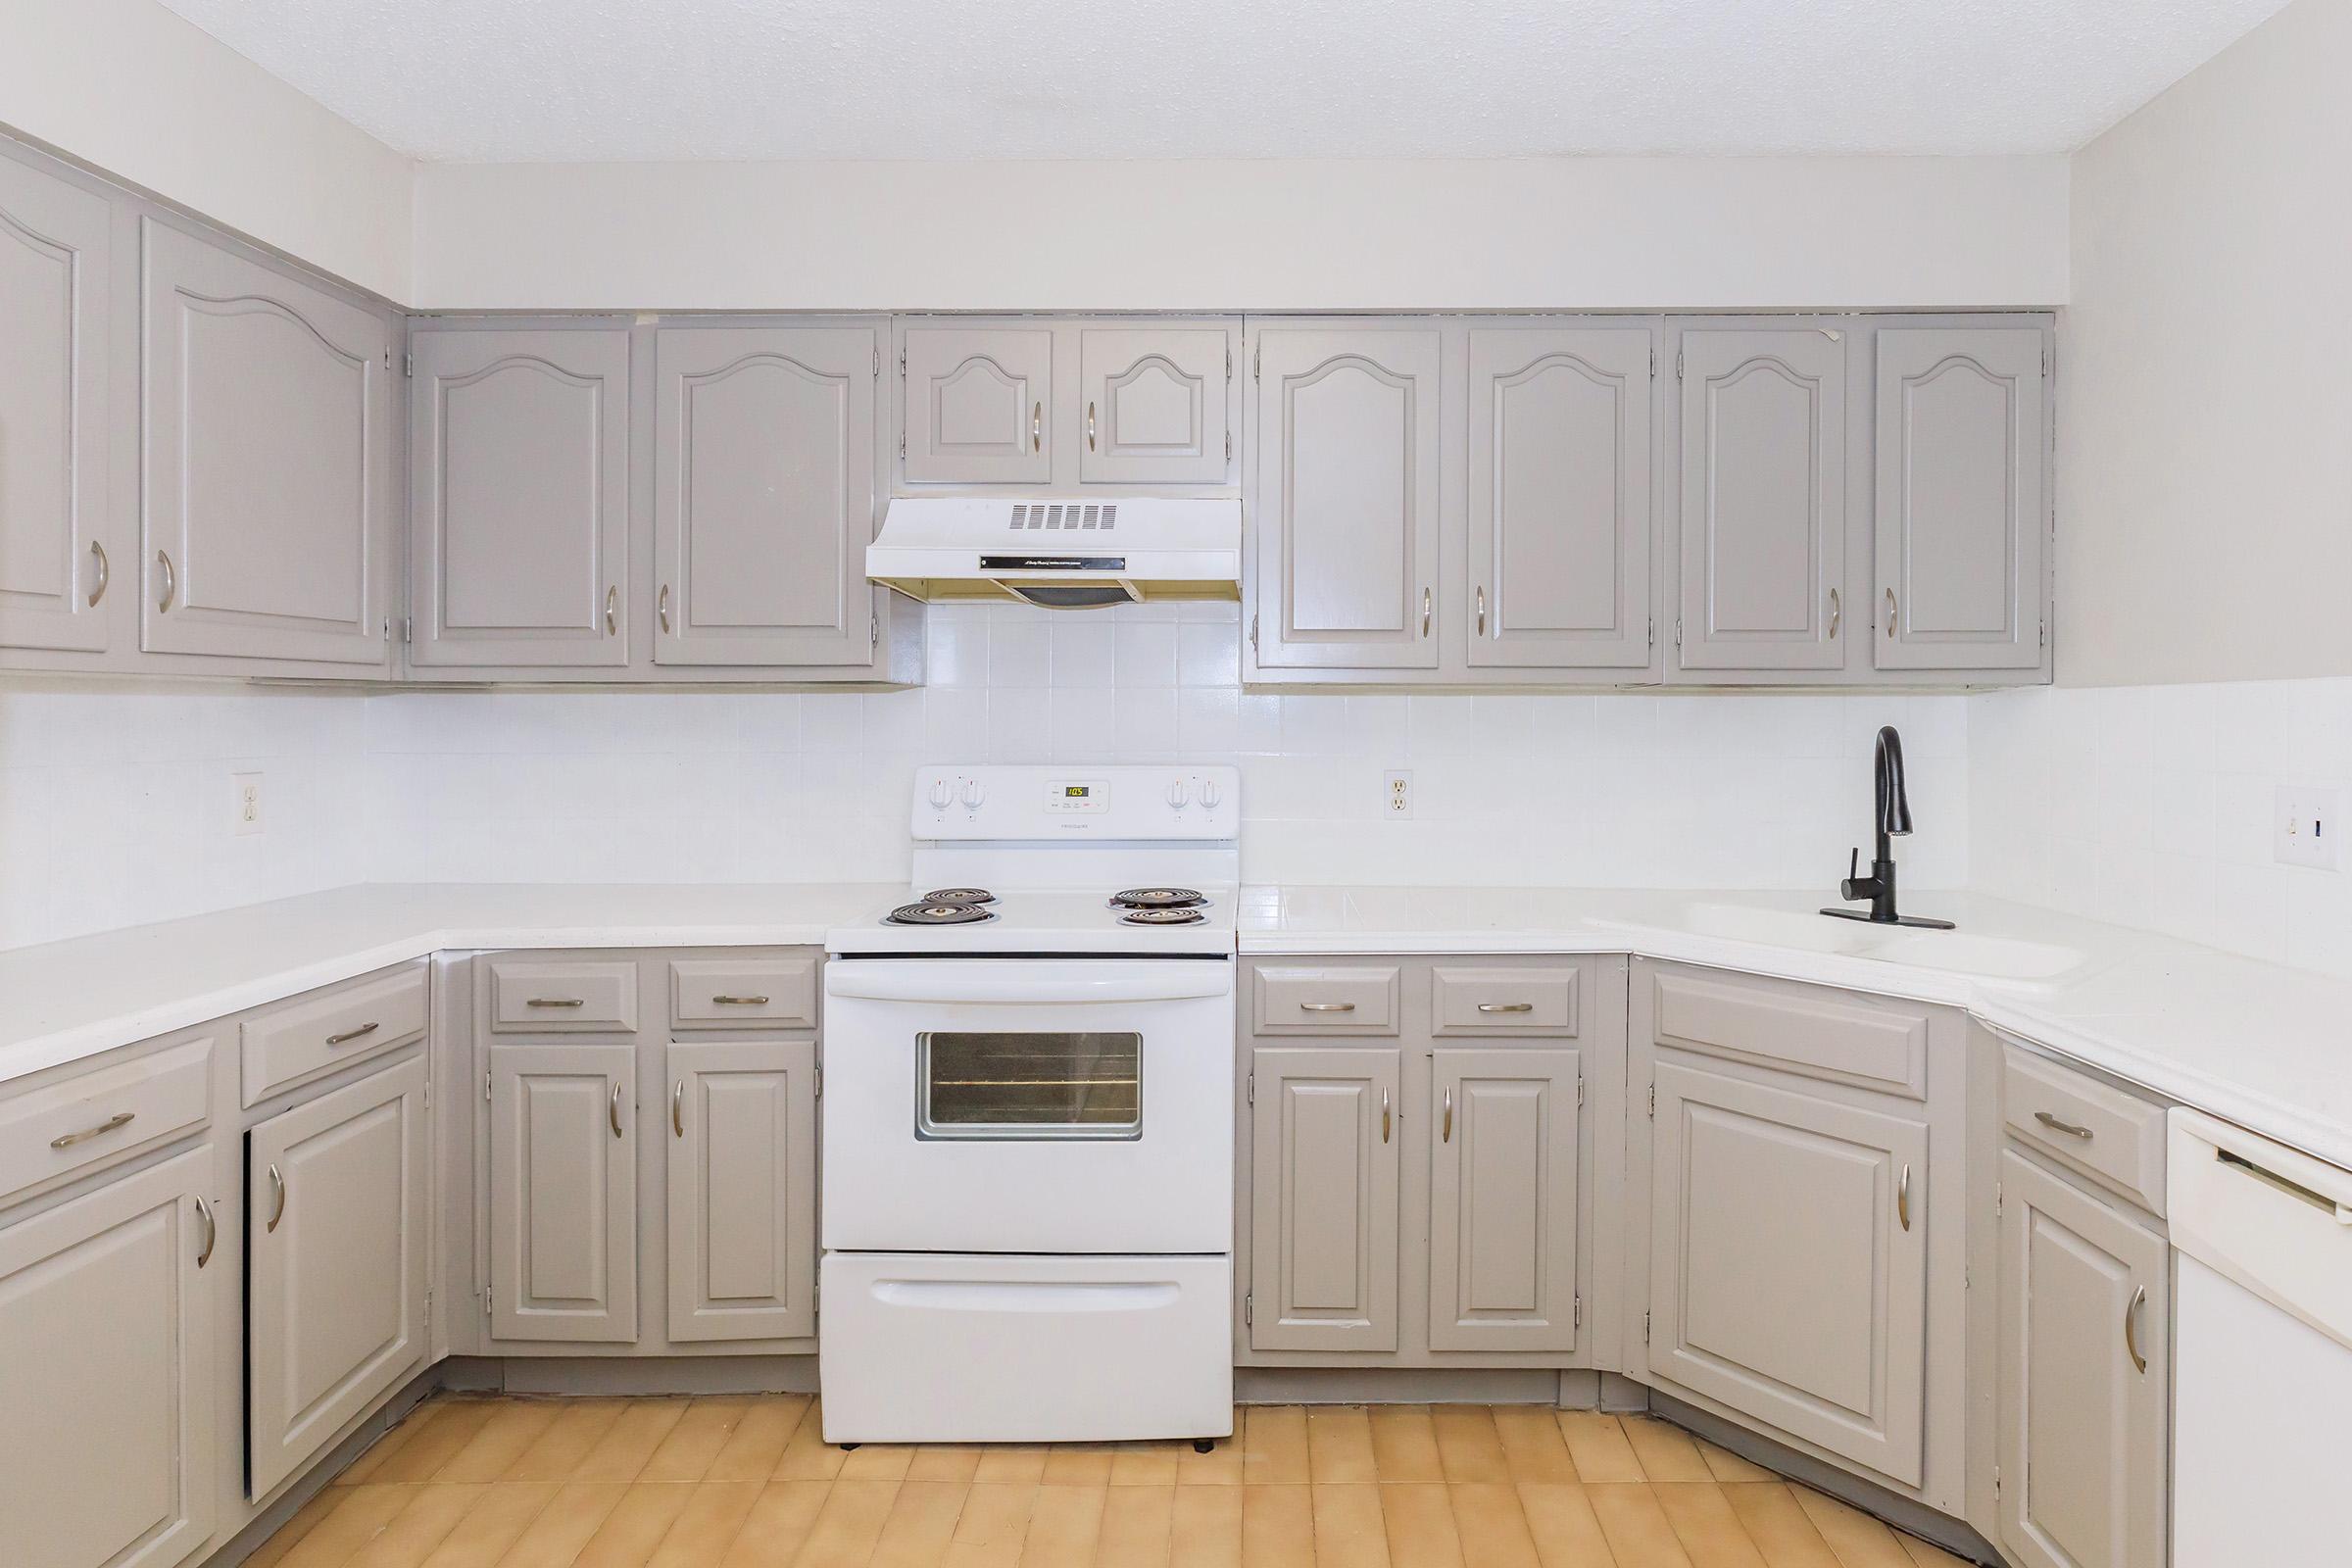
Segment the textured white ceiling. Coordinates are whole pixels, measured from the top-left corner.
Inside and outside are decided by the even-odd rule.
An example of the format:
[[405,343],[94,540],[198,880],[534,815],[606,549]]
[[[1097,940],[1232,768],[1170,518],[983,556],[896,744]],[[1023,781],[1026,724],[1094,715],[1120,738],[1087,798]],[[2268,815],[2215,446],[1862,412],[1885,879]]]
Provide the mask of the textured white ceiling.
[[2278,10],[2284,0],[163,0],[172,9],[399,150],[427,159],[471,161],[1063,158],[1466,157],[1591,153],[2004,153],[2064,151],[2079,146]]

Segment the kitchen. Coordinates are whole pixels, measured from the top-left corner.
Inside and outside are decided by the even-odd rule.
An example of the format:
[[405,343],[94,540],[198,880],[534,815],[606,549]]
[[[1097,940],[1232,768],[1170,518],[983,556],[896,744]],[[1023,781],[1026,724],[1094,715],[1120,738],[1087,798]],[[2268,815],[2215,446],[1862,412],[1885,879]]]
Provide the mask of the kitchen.
[[1300,21],[1210,4],[1176,19],[932,12],[927,32],[844,9],[7,0],[0,117],[0,1554],[42,1568],[1025,1562],[2143,1565],[2333,1561],[2352,1362],[2352,908],[2335,841],[2352,760],[2344,397],[2331,370],[2351,15],[2333,0],[1843,8],[1382,12],[1331,52]]

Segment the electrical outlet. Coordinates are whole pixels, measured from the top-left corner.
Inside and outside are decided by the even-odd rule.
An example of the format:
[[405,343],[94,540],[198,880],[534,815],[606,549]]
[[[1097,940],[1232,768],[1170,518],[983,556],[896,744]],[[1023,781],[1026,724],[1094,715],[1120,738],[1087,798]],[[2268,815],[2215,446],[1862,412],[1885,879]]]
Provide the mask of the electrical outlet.
[[262,788],[263,776],[259,771],[232,774],[234,821],[233,833],[238,836],[253,835],[263,833],[263,805]]
[[2342,831],[2340,792],[2334,790],[2279,786],[2276,798],[2274,851],[2275,859],[2282,863],[2327,870],[2336,870],[2339,862],[2338,840]]
[[1412,789],[1412,773],[1408,770],[1388,771],[1384,776],[1384,814],[1393,819],[1410,818],[1413,813]]

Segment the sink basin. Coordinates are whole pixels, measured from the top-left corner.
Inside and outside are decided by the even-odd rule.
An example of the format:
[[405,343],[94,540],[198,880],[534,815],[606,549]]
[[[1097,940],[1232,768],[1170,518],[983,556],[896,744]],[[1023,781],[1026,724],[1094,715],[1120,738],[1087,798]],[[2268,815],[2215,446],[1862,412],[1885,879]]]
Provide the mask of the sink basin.
[[1828,918],[1814,912],[1751,905],[1704,902],[1681,906],[1672,922],[1695,934],[1819,953],[1876,959],[1982,978],[2025,982],[2052,980],[2078,968],[2087,960],[2083,952],[2061,945],[1955,931],[1878,926]]

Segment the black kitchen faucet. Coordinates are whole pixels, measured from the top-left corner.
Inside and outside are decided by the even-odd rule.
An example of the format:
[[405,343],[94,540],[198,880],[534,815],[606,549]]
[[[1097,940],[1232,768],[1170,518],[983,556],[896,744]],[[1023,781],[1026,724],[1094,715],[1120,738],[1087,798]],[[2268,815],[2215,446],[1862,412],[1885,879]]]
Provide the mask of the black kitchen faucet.
[[1840,881],[1840,898],[1850,901],[1869,900],[1868,910],[1827,907],[1820,912],[1833,917],[1882,924],[1937,929],[1955,929],[1952,921],[1900,914],[1897,909],[1895,861],[1892,857],[1891,837],[1908,835],[1914,830],[1907,800],[1900,737],[1892,726],[1882,726],[1877,737],[1874,767],[1877,848],[1870,876],[1854,875],[1858,870],[1859,849],[1853,850],[1848,876]]

